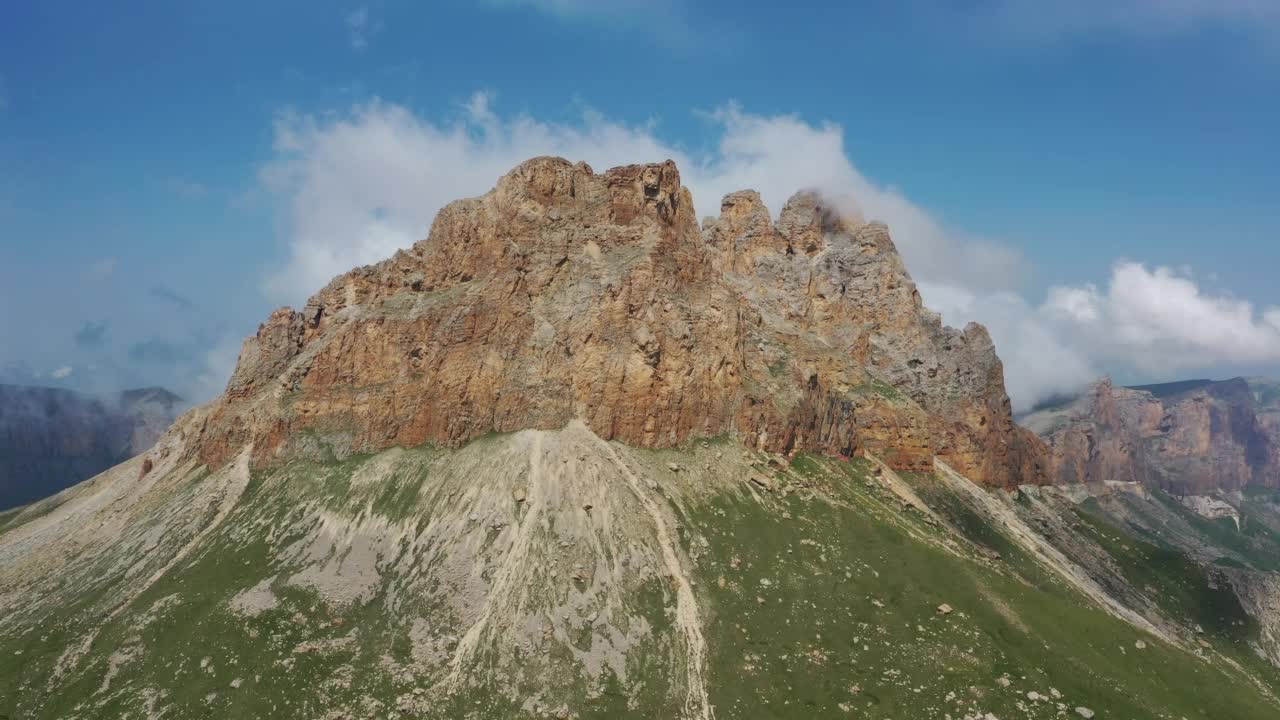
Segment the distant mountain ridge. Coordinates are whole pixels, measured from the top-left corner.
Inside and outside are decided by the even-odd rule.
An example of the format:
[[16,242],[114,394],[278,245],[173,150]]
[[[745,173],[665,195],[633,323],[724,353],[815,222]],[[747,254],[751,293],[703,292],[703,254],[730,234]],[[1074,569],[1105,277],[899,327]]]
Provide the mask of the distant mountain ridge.
[[1280,383],[1263,378],[1235,378],[1221,381],[1199,379],[1160,384],[1122,387],[1105,378],[1080,395],[1024,415],[1019,420],[1048,443],[1052,454],[1052,475],[1058,483],[1136,482],[1182,494],[1206,494],[1215,490],[1234,491],[1249,486],[1280,487]]
[[164,388],[140,388],[105,396],[91,395],[65,389],[0,384],[0,510],[31,502],[55,493],[149,449],[171,424],[184,404],[182,398]]

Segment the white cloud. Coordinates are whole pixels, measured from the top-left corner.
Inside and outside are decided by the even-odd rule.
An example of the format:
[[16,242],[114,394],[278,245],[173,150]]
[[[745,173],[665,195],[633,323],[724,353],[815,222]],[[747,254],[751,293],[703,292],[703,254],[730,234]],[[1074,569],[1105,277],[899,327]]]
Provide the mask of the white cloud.
[[74,371],[73,366],[65,365],[54,369],[49,373],[52,378],[60,380],[69,377]]
[[920,283],[921,294],[928,306],[941,313],[948,323],[959,326],[971,321],[981,322],[988,328],[1005,368],[1006,388],[1017,409],[1026,409],[1047,398],[1076,391],[1102,374],[1090,355],[1064,337],[1060,329],[1046,319],[1038,308],[1034,307],[1020,295],[1009,291],[985,293],[956,286]]
[[492,96],[480,92],[461,107],[452,121],[430,121],[394,104],[373,101],[342,115],[281,115],[275,130],[276,158],[261,171],[264,184],[282,204],[289,259],[265,286],[271,298],[296,306],[340,272],[380,260],[424,237],[438,209],[451,200],[486,193],[501,175],[528,157],[547,154],[586,161],[599,171],[620,164],[675,159],[702,215],[717,215],[723,194],[748,187],[758,190],[775,215],[793,191],[811,186],[869,218],[886,221],[927,303],[955,326],[974,320],[987,324],[1005,363],[1007,384],[1017,407],[1024,408],[1055,394],[1073,391],[1105,372],[1161,373],[1228,363],[1280,362],[1280,307],[1256,312],[1248,303],[1201,290],[1188,273],[1124,262],[1116,264],[1106,286],[1054,287],[1037,306],[1018,294],[1017,278],[1027,273],[1021,254],[1000,243],[955,232],[896,190],[868,180],[847,157],[839,125],[811,123],[794,115],[761,116],[731,105],[703,114],[717,138],[707,151],[696,154],[661,138],[656,124],[627,125],[586,109],[575,123],[547,122],[523,115],[503,116],[494,110]]
[[793,115],[766,117],[747,113],[732,104],[709,115],[723,131],[715,157],[689,183],[703,212],[718,212],[719,199],[729,192],[745,188],[757,189],[775,215],[789,196],[800,188],[815,187],[848,210],[887,223],[915,279],[926,281],[943,281],[988,288],[1013,289],[1026,269],[1020,253],[999,243],[946,229],[929,214],[894,188],[881,186],[866,178],[850,161],[844,147],[842,127],[829,123],[814,126]]
[[218,396],[224,391],[237,363],[242,341],[230,336],[223,336],[204,354],[203,367],[197,375],[194,382],[186,392],[190,393],[190,399],[201,401]]
[[282,115],[276,124],[276,159],[261,172],[265,185],[286,201],[290,261],[268,281],[268,293],[277,300],[297,304],[332,278],[354,266],[378,261],[424,236],[439,208],[451,200],[485,193],[500,176],[528,157],[547,154],[586,161],[598,170],[622,164],[675,159],[702,215],[717,215],[722,195],[745,188],[757,189],[775,215],[791,193],[813,186],[857,208],[866,216],[888,222],[913,273],[922,280],[943,279],[1007,289],[1024,265],[1018,253],[1000,244],[950,233],[899,192],[870,182],[847,158],[839,125],[813,125],[795,116],[756,116],[731,105],[705,115],[720,139],[709,153],[694,155],[659,137],[653,124],[633,126],[613,121],[588,109],[575,124],[555,124],[520,115],[505,118],[494,112],[491,95],[477,93],[462,108],[457,120],[437,123],[421,119],[401,106],[379,102],[358,106],[346,117]]
[[954,325],[974,319],[987,325],[1006,365],[1006,381],[1012,398],[1021,410],[1056,394],[1072,392],[1105,372],[1123,371],[1141,376],[1171,377],[1180,372],[1221,366],[1280,363],[1280,307],[1257,311],[1250,302],[1204,291],[1186,272],[1123,261],[1114,265],[1105,291],[1093,285],[1051,287],[1038,307],[1008,293],[980,294],[922,285],[924,299]]
[[1263,317],[1264,321],[1273,328],[1280,330],[1280,309],[1272,308],[1264,312]]
[[1280,308],[1268,308],[1258,313],[1249,301],[1204,292],[1189,275],[1164,267],[1149,269],[1140,263],[1120,262],[1114,266],[1108,288],[1104,293],[1095,288],[1055,288],[1050,292],[1043,309],[1061,320],[1066,333],[1092,339],[1096,356],[1128,360],[1137,368],[1162,371],[1224,363],[1250,364],[1280,362]]

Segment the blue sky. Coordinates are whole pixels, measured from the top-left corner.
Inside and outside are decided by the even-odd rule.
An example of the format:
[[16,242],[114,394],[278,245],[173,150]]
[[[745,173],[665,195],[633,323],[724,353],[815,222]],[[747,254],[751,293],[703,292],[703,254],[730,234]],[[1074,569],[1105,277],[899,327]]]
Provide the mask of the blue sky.
[[763,183],[766,200],[810,184],[850,198],[864,213],[888,219],[928,302],[952,322],[988,322],[1009,368],[1011,390],[1023,405],[1102,372],[1141,382],[1197,374],[1280,373],[1280,285],[1273,281],[1280,245],[1280,4],[1258,0],[1084,0],[1070,5],[1032,0],[830,3],[529,0],[442,2],[224,2],[193,10],[159,2],[10,4],[0,26],[0,366],[8,379],[98,389],[154,382],[203,400],[221,387],[241,341],[276,304],[299,303],[335,273],[423,236],[436,207],[454,197],[483,192],[505,168],[539,151],[578,153],[594,163],[652,161],[678,155],[701,208],[714,209],[719,191]]

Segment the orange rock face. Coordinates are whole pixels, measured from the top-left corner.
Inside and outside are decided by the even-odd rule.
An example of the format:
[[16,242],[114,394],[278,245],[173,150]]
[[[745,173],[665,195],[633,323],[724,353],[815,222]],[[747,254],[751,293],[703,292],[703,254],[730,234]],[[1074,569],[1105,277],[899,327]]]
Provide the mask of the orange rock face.
[[580,418],[599,436],[643,447],[673,447],[695,438],[729,434],[761,450],[851,455],[870,450],[903,470],[930,470],[935,455],[979,481],[1002,485],[1045,481],[1045,449],[1034,436],[1014,425],[998,359],[985,329],[952,330],[924,308],[884,226],[840,218],[810,193],[789,200],[776,225],[753,191],[726,196],[721,215],[700,226],[674,163],[620,167],[601,174],[558,158],[536,158],[517,167],[481,198],[458,201],[439,212],[428,238],[386,261],[338,276],[300,311],[280,309],[245,343],[237,369],[201,433],[200,456],[217,466],[251,442],[257,463],[272,462],[318,436],[339,448],[360,451],[433,442],[454,447],[489,432],[558,428]]
[[1054,477],[1060,482],[1137,482],[1185,494],[1204,494],[1216,489],[1235,490],[1251,484],[1280,487],[1280,435],[1269,422],[1270,416],[1259,413],[1253,391],[1244,379],[1219,382],[1195,381],[1137,388],[1115,387],[1108,379],[1097,383],[1088,393],[1063,408],[1038,412],[1025,419],[1029,426],[1039,431],[1051,448]]

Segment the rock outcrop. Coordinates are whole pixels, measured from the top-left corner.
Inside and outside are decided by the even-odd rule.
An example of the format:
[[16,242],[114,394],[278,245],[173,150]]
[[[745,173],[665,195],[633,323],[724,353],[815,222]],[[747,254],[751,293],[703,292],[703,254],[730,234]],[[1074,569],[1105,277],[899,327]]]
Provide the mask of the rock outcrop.
[[1203,380],[1128,388],[1115,386],[1110,380],[1100,381],[1082,396],[1060,406],[1039,410],[1021,420],[1040,435],[1051,448],[1054,479],[1066,483],[1091,483],[1107,481],[1137,482],[1182,494],[1201,495],[1216,490],[1236,490],[1248,485],[1280,487],[1280,424],[1274,421],[1275,414],[1261,404],[1261,395],[1249,381],[1240,378],[1219,382]]
[[1001,485],[1046,481],[1046,451],[1035,437],[1014,424],[999,362],[987,332],[977,325],[954,331],[925,309],[884,225],[840,216],[813,193],[799,193],[786,204],[776,224],[754,191],[725,196],[720,216],[699,227],[691,197],[672,162],[614,168],[602,174],[559,158],[535,158],[512,170],[485,196],[452,203],[440,212],[427,239],[383,262],[340,275],[298,310],[280,309],[246,343],[225,395],[215,403],[196,444],[201,461],[220,467],[249,444],[259,465],[306,449],[307,438],[322,437],[331,445],[357,452],[430,443],[456,447],[487,433],[560,428],[577,419],[601,437],[641,447],[674,447],[695,438],[730,434],[754,448],[784,453],[807,451],[849,456],[870,451],[900,470],[929,471],[936,456],[978,481]]

